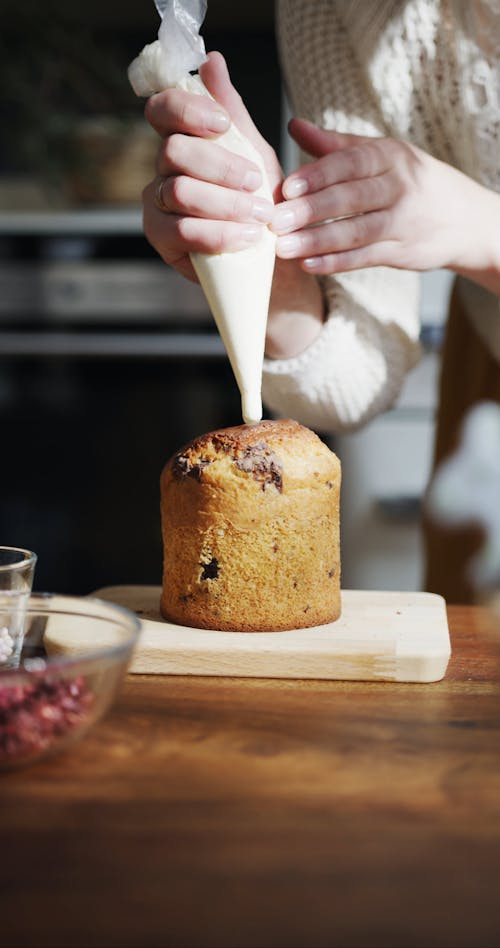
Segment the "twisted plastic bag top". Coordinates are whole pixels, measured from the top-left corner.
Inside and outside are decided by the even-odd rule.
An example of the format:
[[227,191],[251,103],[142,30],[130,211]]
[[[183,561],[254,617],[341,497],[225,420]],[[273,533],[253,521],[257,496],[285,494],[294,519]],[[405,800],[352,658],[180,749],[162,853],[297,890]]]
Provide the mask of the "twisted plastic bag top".
[[142,51],[130,65],[128,71],[129,80],[135,93],[139,96],[146,97],[154,93],[175,85],[200,66],[206,60],[205,45],[199,31],[206,13],[207,4],[205,0],[155,0],[155,5],[162,19],[158,34],[158,40],[144,47]]

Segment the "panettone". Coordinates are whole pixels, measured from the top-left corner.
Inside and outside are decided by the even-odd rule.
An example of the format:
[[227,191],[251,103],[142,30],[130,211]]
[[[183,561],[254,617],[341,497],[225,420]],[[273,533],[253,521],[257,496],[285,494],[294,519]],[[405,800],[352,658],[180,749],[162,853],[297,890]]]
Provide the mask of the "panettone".
[[339,527],[340,461],[315,433],[289,419],[221,429],[198,437],[170,458],[161,475],[161,506],[164,564],[161,612],[169,620],[191,627],[244,632],[275,631],[313,626],[337,620],[341,609]]

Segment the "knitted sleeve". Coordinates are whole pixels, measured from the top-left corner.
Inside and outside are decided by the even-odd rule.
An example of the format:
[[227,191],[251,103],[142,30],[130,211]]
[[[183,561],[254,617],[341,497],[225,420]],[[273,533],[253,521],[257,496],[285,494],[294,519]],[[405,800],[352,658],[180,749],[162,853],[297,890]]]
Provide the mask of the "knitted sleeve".
[[[397,398],[406,375],[419,357],[418,276],[407,271],[379,267],[321,279],[327,305],[327,318],[319,335],[307,349],[296,357],[285,360],[265,360],[263,376],[263,398],[268,407],[279,414],[290,415],[310,427],[327,432],[355,429],[390,407]],[[343,20],[342,11],[354,7],[372,19],[366,28],[375,31],[394,0],[382,0],[377,4],[328,0],[281,0],[277,8],[277,29],[284,77],[295,114],[308,118],[323,127],[363,134],[383,135],[391,133],[385,124],[370,84],[366,80]]]

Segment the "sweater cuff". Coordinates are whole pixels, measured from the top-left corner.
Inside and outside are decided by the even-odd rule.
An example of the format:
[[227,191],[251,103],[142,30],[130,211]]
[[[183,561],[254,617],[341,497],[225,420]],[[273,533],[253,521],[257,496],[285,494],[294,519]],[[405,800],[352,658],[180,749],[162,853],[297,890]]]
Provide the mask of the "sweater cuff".
[[398,326],[381,324],[368,315],[364,309],[351,302],[351,311],[348,319],[339,313],[330,317],[317,337],[305,351],[290,359],[264,360],[263,381],[262,389],[264,402],[275,413],[292,417],[310,427],[326,432],[355,430],[392,405],[398,396],[408,369],[417,362],[421,347]]

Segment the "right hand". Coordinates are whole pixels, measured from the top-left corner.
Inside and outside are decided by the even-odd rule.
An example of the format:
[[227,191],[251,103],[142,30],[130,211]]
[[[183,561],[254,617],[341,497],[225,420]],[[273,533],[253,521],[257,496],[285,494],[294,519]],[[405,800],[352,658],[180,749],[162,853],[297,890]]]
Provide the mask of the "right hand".
[[[233,122],[244,136],[250,140],[263,159],[273,196],[279,199],[283,175],[275,152],[258,132],[239,95],[231,83],[224,58],[214,51],[200,69],[200,74],[206,87],[213,97],[194,95],[175,88],[156,94],[147,101],[145,112],[146,118],[163,139],[157,162],[157,176],[143,191],[144,233],[164,261],[195,282],[197,278],[189,258],[190,253],[217,253],[243,249],[259,240],[264,226],[272,220],[273,204],[254,194],[262,182],[261,172],[255,163],[229,151],[213,140]],[[161,188],[161,197],[165,209],[160,210],[155,200],[160,179],[164,179]]]

